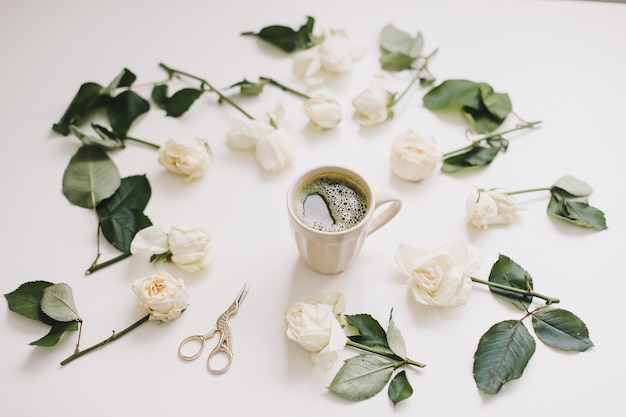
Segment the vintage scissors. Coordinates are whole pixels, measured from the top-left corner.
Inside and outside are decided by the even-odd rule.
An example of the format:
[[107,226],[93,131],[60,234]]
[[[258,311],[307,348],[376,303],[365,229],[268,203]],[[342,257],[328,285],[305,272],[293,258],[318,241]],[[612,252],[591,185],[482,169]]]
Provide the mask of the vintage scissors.
[[[247,293],[249,286],[245,284],[233,302],[218,318],[215,325],[211,331],[204,335],[193,335],[184,339],[179,346],[179,354],[180,358],[189,361],[196,359],[202,354],[206,341],[211,338],[219,331],[220,337],[218,343],[210,353],[207,360],[207,367],[209,371],[215,374],[220,374],[226,372],[229,368],[232,362],[233,355],[232,348],[232,333],[228,321],[229,317],[235,314],[238,310],[240,305]],[[212,359],[219,354],[225,354],[227,362],[222,368],[215,369],[211,364]],[[183,353],[183,347],[188,343],[194,341],[200,344],[198,351],[192,355],[187,355]]]

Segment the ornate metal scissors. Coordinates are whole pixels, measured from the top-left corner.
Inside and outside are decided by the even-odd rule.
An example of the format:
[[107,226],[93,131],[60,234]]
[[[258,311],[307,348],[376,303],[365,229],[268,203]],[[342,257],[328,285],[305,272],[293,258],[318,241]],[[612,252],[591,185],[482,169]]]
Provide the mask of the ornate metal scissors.
[[[207,367],[209,371],[215,374],[220,374],[226,372],[229,368],[232,362],[233,355],[232,348],[232,333],[228,321],[229,317],[235,314],[238,310],[241,303],[245,297],[249,287],[245,284],[233,302],[218,318],[215,325],[211,331],[204,335],[193,335],[186,338],[180,343],[178,353],[181,358],[188,361],[194,360],[200,356],[204,350],[205,342],[219,332],[220,336],[218,343],[210,353],[207,360]],[[211,366],[211,361],[217,354],[225,354],[227,359],[226,364],[221,368],[217,369]],[[199,342],[200,345],[198,351],[192,355],[187,355],[183,353],[183,347],[188,343],[194,341]]]

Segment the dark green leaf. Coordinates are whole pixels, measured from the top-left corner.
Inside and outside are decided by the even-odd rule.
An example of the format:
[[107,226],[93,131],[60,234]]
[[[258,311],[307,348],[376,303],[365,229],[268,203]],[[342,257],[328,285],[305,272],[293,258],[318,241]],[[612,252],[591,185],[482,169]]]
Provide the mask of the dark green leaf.
[[71,132],[81,141],[83,145],[95,146],[105,150],[110,150],[121,149],[125,147],[124,141],[110,131],[100,125],[92,124],[92,128],[97,132],[98,136],[87,135],[77,128],[76,126],[72,125],[70,127]]
[[408,398],[413,394],[413,390],[406,376],[406,371],[399,371],[391,381],[388,390],[388,395],[392,402],[396,405],[400,402]]
[[33,281],[31,282],[27,282],[21,285],[14,291],[5,295],[10,310],[23,316],[33,320],[42,321],[42,313],[40,307],[40,302],[44,289],[55,284],[45,281]]
[[482,167],[488,166],[495,158],[502,148],[490,146],[477,146],[466,152],[445,158],[442,164],[441,171],[445,173],[456,173]]
[[429,92],[424,95],[423,102],[426,108],[430,110],[451,110],[460,109],[465,106],[476,108],[479,106],[479,87],[477,83],[466,80],[446,80],[437,86],[433,87]]
[[108,106],[108,116],[113,132],[121,137],[125,138],[133,122],[141,115],[149,111],[150,106],[148,102],[140,96],[131,90],[127,90],[117,95]]
[[87,146],[83,145],[71,159],[64,173],[62,190],[67,199],[74,204],[86,208],[94,208],[100,201],[111,196],[117,189],[120,185],[121,180],[117,167],[102,149],[92,146]]
[[493,89],[490,85],[480,82],[479,87],[482,102],[488,112],[497,120],[501,122],[507,117],[512,110],[512,104],[509,95],[505,93],[495,93]]
[[149,218],[140,211],[124,207],[116,210],[115,212],[100,219],[100,225],[103,235],[107,241],[119,250],[125,253],[130,253],[130,246],[133,239],[138,231],[153,224]]
[[365,346],[372,347],[378,346],[380,347],[389,348],[385,331],[379,323],[378,321],[368,314],[360,314],[356,315],[345,315],[349,325],[353,326],[358,330],[359,335],[350,337],[350,339]]
[[312,34],[315,22],[314,18],[309,16],[306,23],[297,30],[281,25],[273,25],[262,28],[258,33],[248,32],[242,33],[243,36],[255,36],[285,52],[290,53],[295,51],[310,48],[313,44],[313,36]]
[[562,309],[551,308],[537,311],[532,315],[532,322],[535,332],[540,340],[548,345],[561,350],[583,352],[593,346],[593,344],[589,337],[589,332],[584,322],[578,317],[569,311]]
[[59,121],[53,125],[52,129],[56,132],[65,136],[70,133],[70,125],[79,125],[84,119],[95,111],[106,106],[111,97],[106,93],[102,86],[96,83],[89,82],[81,85],[81,86],[63,115]]
[[146,175],[137,175],[123,178],[120,183],[120,185],[112,196],[100,202],[97,207],[97,213],[100,218],[110,215],[116,211],[123,208],[133,209],[143,213],[151,197],[151,187]]
[[548,214],[560,219],[564,220],[581,227],[590,228],[600,231],[607,229],[605,214],[600,210],[591,206],[585,202],[573,201],[569,199],[563,199],[552,193],[547,209]]
[[152,91],[151,96],[152,99],[159,108],[166,110],[167,108],[167,104],[169,99],[168,94],[168,84],[161,84],[155,86]]
[[[499,284],[523,290],[532,291],[533,287],[533,280],[529,273],[507,256],[500,254],[498,259],[492,267],[489,277],[489,281]],[[533,297],[528,295],[520,294],[502,289],[489,287],[492,292],[502,297],[510,302],[520,310],[526,311],[532,301]]]
[[203,91],[201,90],[190,88],[185,88],[178,91],[167,100],[166,111],[167,116],[175,117],[179,117],[185,113],[198,98],[202,95]]
[[70,286],[64,283],[59,283],[45,288],[40,302],[41,310],[49,317],[59,322],[79,321],[80,317],[74,302],[72,290]]
[[110,90],[110,94],[113,95],[115,90],[118,88],[122,88],[129,87],[136,81],[136,75],[131,71],[126,68],[124,68],[109,85],[107,88]]
[[488,394],[495,394],[499,392],[502,386],[510,380],[520,378],[528,362],[534,353],[536,345],[534,339],[521,321],[509,320],[494,324],[481,338],[474,356],[473,373],[477,387]]
[[328,388],[333,392],[346,399],[358,401],[367,399],[372,397],[381,391],[390,379],[393,373],[395,362],[391,360],[381,356],[369,354],[364,354],[348,359],[340,369]]
[[43,337],[37,340],[30,343],[30,345],[36,346],[49,347],[56,345],[59,341],[64,333],[70,331],[74,331],[78,330],[78,322],[74,321],[69,322],[57,322],[51,326],[49,333]]
[[498,127],[502,124],[502,120],[495,117],[482,106],[480,109],[475,109],[468,107],[463,107],[461,111],[462,115],[466,118],[476,133],[480,134],[493,132]]

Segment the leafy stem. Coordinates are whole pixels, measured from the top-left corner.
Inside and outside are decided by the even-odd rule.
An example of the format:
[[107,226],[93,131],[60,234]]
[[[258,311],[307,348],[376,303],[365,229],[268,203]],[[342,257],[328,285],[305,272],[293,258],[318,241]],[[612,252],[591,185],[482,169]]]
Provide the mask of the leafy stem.
[[[123,253],[102,263],[97,263],[97,259],[93,262],[91,266],[85,271],[85,275],[89,275],[92,273],[111,265],[120,261],[132,255],[131,253]],[[101,255],[99,253],[98,257]]]
[[545,300],[547,304],[553,304],[561,302],[559,299],[538,293],[533,291],[529,289],[523,289],[509,286],[489,281],[487,281],[473,277],[470,278],[474,282],[482,284],[487,286],[520,294],[539,298]]
[[258,78],[263,82],[263,83],[272,85],[281,89],[284,91],[295,95],[306,100],[307,100],[312,98],[308,95],[299,91],[293,89],[271,78],[262,76]]
[[62,366],[67,364],[72,361],[90,352],[103,346],[120,338],[132,330],[149,320],[151,314],[148,314],[143,317],[134,323],[123,330],[119,332],[114,331],[112,335],[108,338],[88,348],[81,351],[78,350],[78,344],[77,349],[74,354],[71,355],[65,359],[60,363]]
[[503,135],[517,131],[525,129],[532,128],[541,123],[541,121],[535,121],[533,122],[526,122],[517,125],[513,128],[504,131],[492,133],[484,136],[471,142],[470,144],[466,146],[450,152],[444,154],[442,158],[449,158],[456,155],[462,154],[473,149],[479,147],[483,142],[498,141],[503,141]]
[[162,63],[159,63],[159,66],[168,72],[171,76],[175,74],[181,75],[198,81],[201,83],[202,88],[206,88],[208,91],[216,93],[219,97],[221,101],[225,101],[239,111],[250,120],[254,120],[254,117],[252,116],[244,110],[237,104],[224,94],[214,87],[206,80],[197,76],[184,71],[178,70],[168,66]]
[[159,150],[160,146],[156,144],[140,139],[128,136],[127,136],[123,139],[139,143]]
[[379,349],[375,347],[370,347],[348,339],[347,344],[349,346],[386,357],[392,359],[396,360],[401,363],[395,365],[395,368],[403,364],[408,364],[416,366],[423,369],[426,365],[422,363],[414,361],[409,358],[402,358],[392,352],[385,350]]
[[389,103],[389,107],[392,107],[398,103],[406,94],[415,83],[419,79],[420,79],[423,71],[428,71],[427,67],[429,59],[433,57],[439,49],[435,49],[432,53],[424,57],[423,58],[422,66],[421,64],[416,70],[415,74],[405,89],[396,97]]

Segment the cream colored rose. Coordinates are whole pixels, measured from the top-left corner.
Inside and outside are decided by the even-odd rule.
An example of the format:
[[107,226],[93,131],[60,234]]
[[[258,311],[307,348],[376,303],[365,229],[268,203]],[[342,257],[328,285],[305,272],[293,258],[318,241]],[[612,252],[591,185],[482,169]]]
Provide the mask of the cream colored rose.
[[266,122],[247,119],[233,119],[231,122],[231,128],[227,133],[227,146],[236,151],[254,151],[259,140],[275,129]]
[[186,176],[188,180],[200,177],[209,169],[212,159],[212,155],[208,143],[201,139],[197,138],[190,140],[178,140],[170,139],[162,146],[158,149],[158,162],[169,171],[181,175]]
[[413,181],[419,181],[432,173],[437,167],[442,158],[442,154],[437,148],[436,140],[430,137],[422,137],[416,134],[413,130],[410,129],[394,138],[391,149],[390,156],[390,164],[391,170],[394,174],[403,179]]
[[168,236],[163,230],[156,226],[152,225],[138,231],[135,235],[131,243],[130,249],[132,255],[146,253],[152,255],[166,253],[169,249]]
[[518,212],[525,210],[525,208],[518,206],[514,197],[497,191],[478,189],[468,195],[466,202],[467,221],[473,226],[482,230],[486,230],[490,225],[503,224],[510,224],[517,218]]
[[337,126],[340,122],[342,118],[341,109],[338,102],[335,100],[322,95],[318,95],[304,102],[303,110],[309,119],[310,121],[310,125],[316,129],[331,129]]
[[150,320],[167,322],[176,318],[187,308],[188,302],[188,295],[183,280],[175,278],[163,270],[144,278],[136,279],[131,286],[138,298],[140,306],[150,313]]
[[260,140],[257,144],[255,152],[257,160],[264,169],[271,172],[278,172],[294,162],[295,158],[291,149],[291,142],[288,133],[282,130],[274,130]]
[[329,292],[317,294],[303,302],[295,302],[286,308],[285,319],[288,338],[297,343],[306,350],[310,352],[313,361],[326,369],[330,369],[338,357],[337,352],[343,349],[348,341],[344,333],[338,318],[345,306],[342,293]]
[[208,230],[201,228],[188,228],[172,227],[168,235],[169,249],[171,253],[171,261],[180,268],[191,272],[195,272],[203,269],[210,265],[214,259],[214,255],[211,249],[211,237]]
[[350,42],[344,30],[326,32],[323,36],[323,40],[318,44],[305,50],[295,53],[294,58],[293,73],[297,76],[303,78],[306,83],[311,86],[319,85],[323,83],[335,74],[341,73],[345,73],[351,70],[354,62],[358,60],[365,54],[365,47]]
[[395,261],[407,278],[407,283],[416,301],[425,305],[441,307],[455,307],[463,305],[467,302],[472,287],[471,274],[478,270],[482,261],[482,257],[479,253],[477,248],[463,242],[453,242],[432,250],[416,248],[405,244],[399,245],[395,255]]
[[352,102],[358,123],[363,126],[372,126],[383,123],[393,116],[392,107],[392,103],[395,93],[390,78],[384,74],[376,74],[370,83],[369,87],[357,95]]

